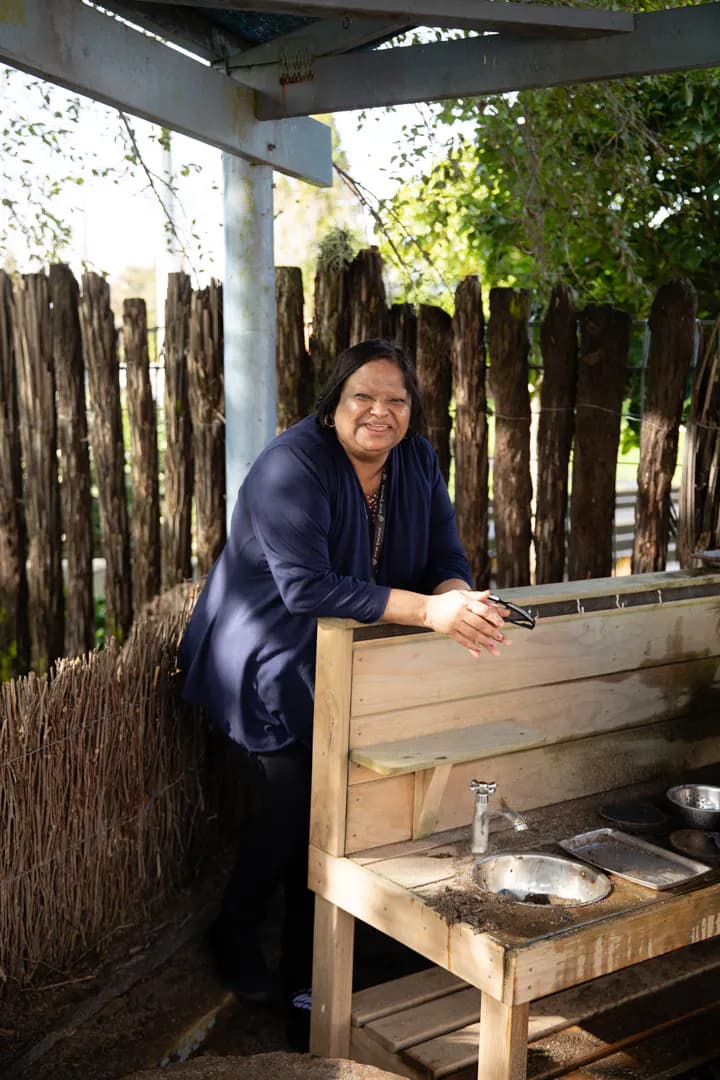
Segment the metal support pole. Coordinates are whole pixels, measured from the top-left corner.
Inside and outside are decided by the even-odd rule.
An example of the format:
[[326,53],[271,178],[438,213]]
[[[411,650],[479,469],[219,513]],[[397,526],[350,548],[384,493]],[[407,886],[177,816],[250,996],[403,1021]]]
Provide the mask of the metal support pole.
[[272,170],[270,166],[256,165],[226,153],[223,157],[225,268],[223,290],[224,324],[224,387],[225,391],[227,520],[229,525],[238,490],[255,458],[275,434],[276,418],[275,332],[275,285],[274,276]]

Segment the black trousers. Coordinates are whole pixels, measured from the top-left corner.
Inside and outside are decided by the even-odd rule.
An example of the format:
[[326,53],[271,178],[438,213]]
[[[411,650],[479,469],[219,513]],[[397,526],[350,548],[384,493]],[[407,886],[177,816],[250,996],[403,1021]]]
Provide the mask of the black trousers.
[[249,755],[253,789],[252,808],[249,819],[242,828],[236,861],[223,895],[218,919],[213,929],[213,941],[220,963],[229,975],[264,965],[260,940],[270,904],[279,887],[283,885],[284,901],[280,971],[283,991],[288,994],[311,985],[314,895],[307,887],[307,853],[309,838],[311,771],[311,752],[297,742],[277,752]]

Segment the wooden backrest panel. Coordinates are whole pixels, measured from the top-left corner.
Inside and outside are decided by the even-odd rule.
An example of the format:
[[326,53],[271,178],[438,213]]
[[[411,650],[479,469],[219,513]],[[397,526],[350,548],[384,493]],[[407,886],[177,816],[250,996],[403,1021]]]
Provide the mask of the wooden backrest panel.
[[457,702],[517,690],[718,655],[720,651],[720,597],[711,597],[693,601],[558,618],[540,621],[533,632],[510,627],[511,646],[501,650],[501,656],[476,659],[448,638],[433,634],[359,642],[354,645],[351,702],[351,739],[361,719],[374,715],[382,717],[395,710],[409,710],[441,702]]

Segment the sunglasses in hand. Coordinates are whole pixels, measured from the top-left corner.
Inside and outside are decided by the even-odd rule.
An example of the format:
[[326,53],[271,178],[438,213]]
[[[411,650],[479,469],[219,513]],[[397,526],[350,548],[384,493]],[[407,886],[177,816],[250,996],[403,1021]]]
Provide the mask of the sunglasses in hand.
[[522,607],[504,599],[498,595],[491,593],[487,598],[492,602],[505,608],[510,612],[505,621],[510,623],[530,630],[535,628],[536,621],[535,617],[526,609]]

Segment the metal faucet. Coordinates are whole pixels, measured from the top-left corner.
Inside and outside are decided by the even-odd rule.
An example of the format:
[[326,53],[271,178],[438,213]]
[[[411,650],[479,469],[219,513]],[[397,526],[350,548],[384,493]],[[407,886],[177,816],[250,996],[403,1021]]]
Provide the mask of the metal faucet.
[[509,808],[490,809],[488,803],[489,796],[495,792],[497,786],[496,782],[484,782],[473,779],[470,783],[470,789],[476,797],[472,828],[472,836],[471,849],[473,855],[483,854],[487,852],[491,823],[498,819],[507,819],[517,831],[527,830],[528,826],[526,819],[520,814]]

